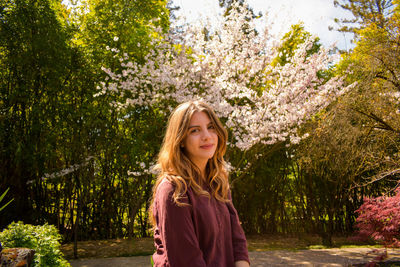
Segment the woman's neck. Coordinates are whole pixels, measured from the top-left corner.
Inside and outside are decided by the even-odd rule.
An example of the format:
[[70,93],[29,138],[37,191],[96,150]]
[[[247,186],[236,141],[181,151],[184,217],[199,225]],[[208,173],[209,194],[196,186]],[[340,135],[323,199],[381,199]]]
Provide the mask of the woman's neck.
[[209,161],[192,161],[196,166],[200,172],[200,177],[199,177],[201,180],[205,182],[206,180],[206,172],[207,162]]

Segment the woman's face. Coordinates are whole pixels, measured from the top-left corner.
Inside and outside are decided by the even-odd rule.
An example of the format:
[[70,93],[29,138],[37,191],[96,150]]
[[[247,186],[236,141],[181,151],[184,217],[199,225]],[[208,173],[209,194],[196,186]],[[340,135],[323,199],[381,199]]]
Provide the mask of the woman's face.
[[213,124],[208,116],[205,112],[195,112],[192,117],[190,121],[188,130],[185,137],[183,141],[183,146],[188,156],[200,169],[204,169],[207,163],[208,159],[212,158],[216,150],[218,143],[218,137],[217,132]]

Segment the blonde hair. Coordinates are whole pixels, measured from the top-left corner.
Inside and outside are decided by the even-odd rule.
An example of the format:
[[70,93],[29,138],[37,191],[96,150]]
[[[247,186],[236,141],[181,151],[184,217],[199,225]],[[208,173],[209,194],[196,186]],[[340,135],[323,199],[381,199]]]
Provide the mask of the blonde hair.
[[159,175],[153,188],[153,194],[149,210],[151,223],[155,226],[155,219],[153,213],[153,207],[157,188],[164,178],[171,182],[174,186],[173,200],[179,206],[186,205],[180,202],[189,187],[198,195],[211,196],[208,192],[202,188],[201,180],[201,171],[189,158],[184,152],[184,150],[181,146],[187,134],[191,118],[195,112],[205,112],[208,116],[216,131],[218,138],[218,144],[215,152],[212,158],[208,160],[206,167],[205,180],[207,184],[211,189],[211,194],[218,200],[224,202],[228,202],[228,192],[229,188],[228,177],[228,173],[225,167],[225,162],[223,157],[226,151],[227,132],[211,107],[203,102],[197,101],[188,101],[176,107],[169,117],[168,124],[164,138],[158,157],[158,161],[155,169],[159,171]]

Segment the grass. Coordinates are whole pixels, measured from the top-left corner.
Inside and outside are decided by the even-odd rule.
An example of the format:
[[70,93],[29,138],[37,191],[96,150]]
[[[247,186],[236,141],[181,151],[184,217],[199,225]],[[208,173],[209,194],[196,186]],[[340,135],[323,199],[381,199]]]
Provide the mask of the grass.
[[[279,250],[292,250],[292,251],[308,249],[320,249],[329,248],[329,247],[322,245],[321,238],[315,235],[303,235],[305,234],[297,236],[277,235],[248,236],[247,238],[249,251],[256,251]],[[362,242],[358,242],[345,237],[335,236],[332,240],[334,244],[333,247],[338,248],[361,247],[381,247],[374,244]]]
[[[136,238],[134,239],[114,239],[106,240],[84,241],[78,242],[78,258],[101,258],[114,257],[151,255],[154,251],[154,247],[153,238]],[[321,240],[318,236],[311,235],[291,236],[277,235],[259,235],[255,236],[247,236],[248,245],[249,251],[287,250],[291,250],[293,251],[305,249],[319,249],[328,248],[321,244]],[[333,237],[334,247],[340,248],[359,247],[381,247],[376,245],[352,241],[345,237]],[[73,243],[69,243],[62,245],[61,250],[67,259],[73,259]]]
[[[150,255],[153,253],[154,247],[153,238],[137,238],[133,239],[115,239],[105,240],[83,241],[78,241],[78,258],[99,258],[116,257],[137,256]],[[69,243],[61,246],[61,250],[65,256],[66,259],[73,259],[74,256],[73,251],[73,243]]]

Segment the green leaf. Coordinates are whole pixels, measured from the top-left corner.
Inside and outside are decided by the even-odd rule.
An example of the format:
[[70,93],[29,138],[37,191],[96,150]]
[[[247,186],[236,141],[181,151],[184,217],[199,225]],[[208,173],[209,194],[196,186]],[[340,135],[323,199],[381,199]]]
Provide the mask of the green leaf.
[[0,203],[4,197],[9,190],[9,187],[0,197]]
[[[1,211],[11,203],[14,199],[11,199],[10,201],[1,207],[0,206],[0,211]],[[0,197],[0,202],[1,202],[9,190],[9,187]]]

